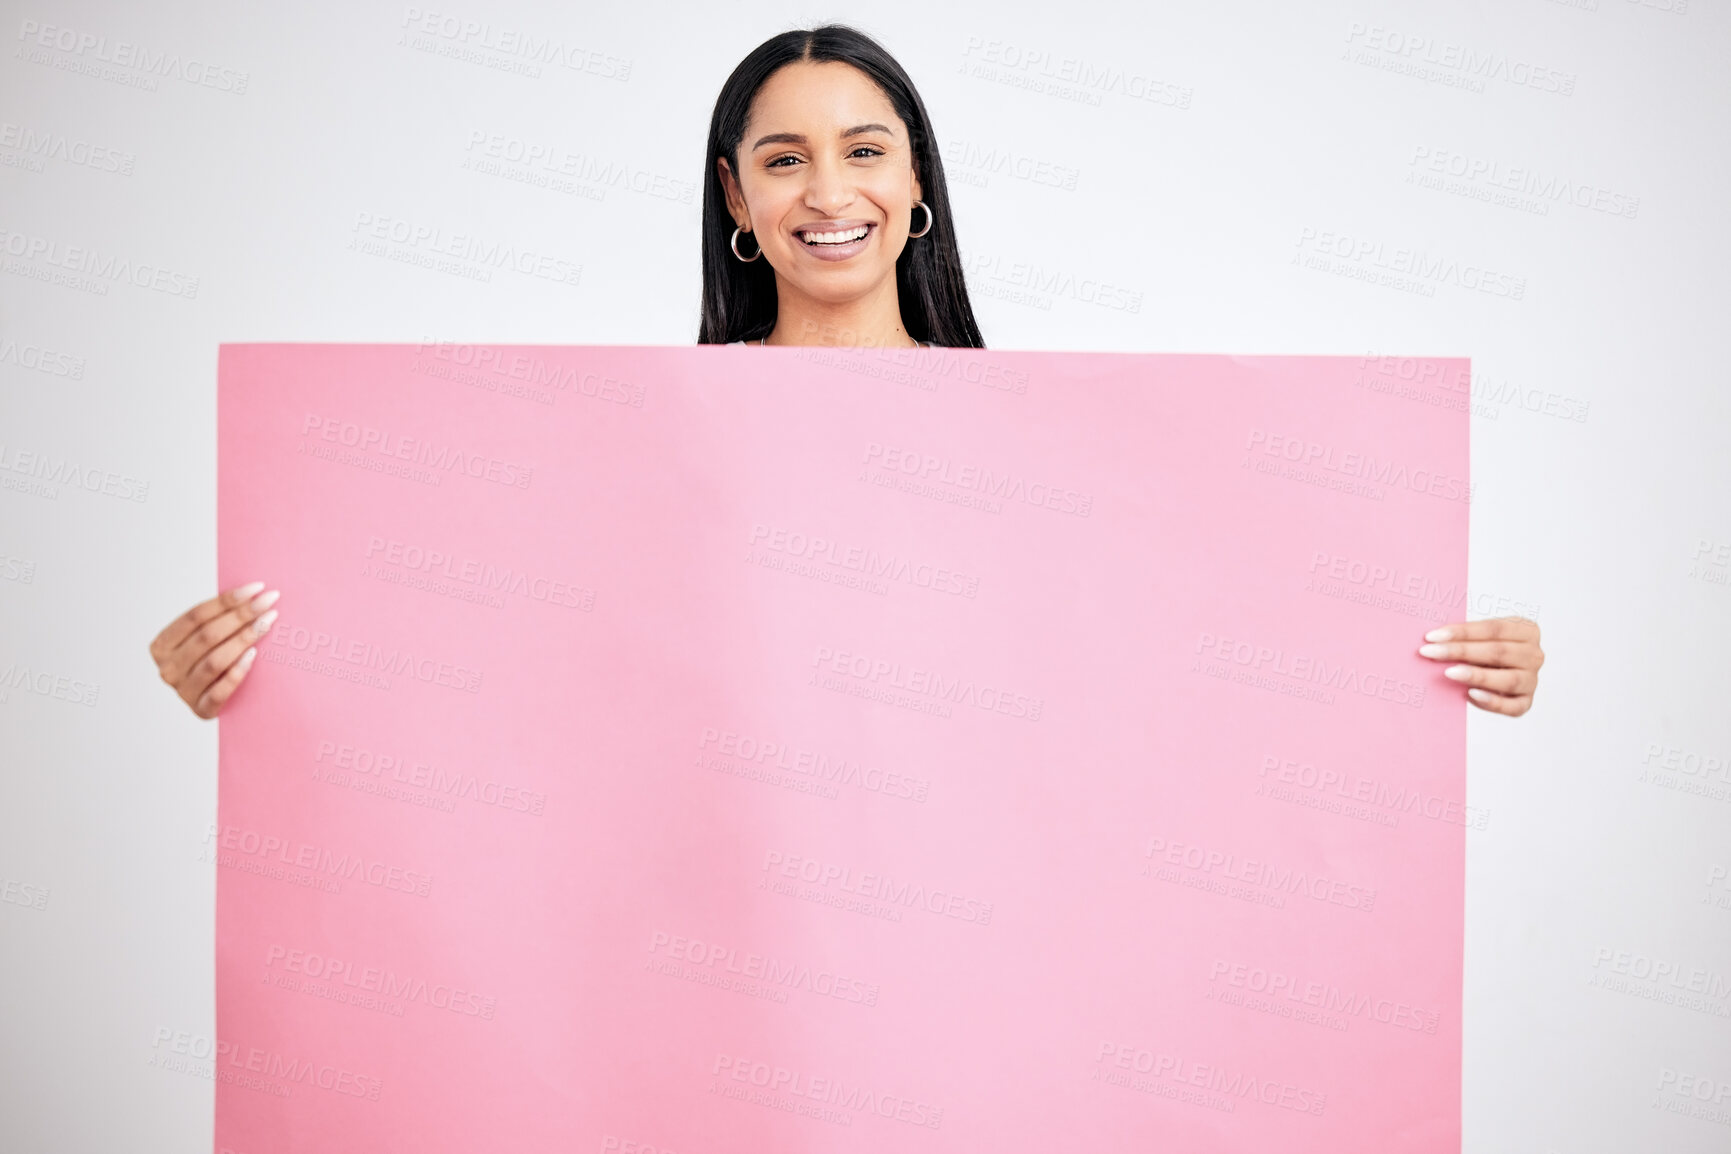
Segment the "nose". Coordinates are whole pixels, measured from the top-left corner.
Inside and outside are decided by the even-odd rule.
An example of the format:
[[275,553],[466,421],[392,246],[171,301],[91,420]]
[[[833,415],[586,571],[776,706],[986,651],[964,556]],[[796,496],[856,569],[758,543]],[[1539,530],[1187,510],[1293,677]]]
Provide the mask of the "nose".
[[812,162],[805,197],[807,206],[831,218],[840,216],[842,212],[856,198],[850,175],[840,161],[831,157],[819,156]]

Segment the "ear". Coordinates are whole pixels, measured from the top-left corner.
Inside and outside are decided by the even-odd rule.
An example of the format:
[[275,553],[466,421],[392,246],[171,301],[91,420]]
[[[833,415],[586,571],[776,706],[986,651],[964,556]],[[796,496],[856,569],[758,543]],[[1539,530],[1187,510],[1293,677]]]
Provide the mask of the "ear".
[[731,169],[726,157],[717,157],[717,169],[730,215],[743,230],[749,224],[749,216],[738,181]]

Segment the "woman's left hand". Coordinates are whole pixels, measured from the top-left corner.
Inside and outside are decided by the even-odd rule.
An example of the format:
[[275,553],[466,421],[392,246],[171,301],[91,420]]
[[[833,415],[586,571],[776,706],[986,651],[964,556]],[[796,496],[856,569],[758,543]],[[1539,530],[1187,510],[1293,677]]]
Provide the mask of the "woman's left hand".
[[1513,717],[1521,716],[1531,708],[1538,672],[1544,661],[1538,623],[1522,617],[1513,616],[1445,625],[1425,633],[1426,644],[1419,648],[1418,655],[1436,660],[1456,662],[1443,671],[1446,676],[1468,686],[1467,696],[1479,708]]

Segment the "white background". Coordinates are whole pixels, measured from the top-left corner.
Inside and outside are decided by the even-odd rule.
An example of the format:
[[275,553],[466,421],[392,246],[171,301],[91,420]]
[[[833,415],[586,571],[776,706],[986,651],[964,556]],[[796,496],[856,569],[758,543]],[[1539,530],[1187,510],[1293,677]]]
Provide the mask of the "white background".
[[[0,1148],[12,1151],[208,1151],[213,1085],[148,1065],[159,1030],[213,1033],[213,872],[205,836],[215,816],[216,725],[197,721],[156,678],[145,645],[171,616],[215,590],[215,353],[221,341],[693,343],[697,330],[699,201],[707,124],[719,86],[744,53],[775,32],[839,18],[878,36],[913,76],[936,122],[977,314],[993,348],[1470,356],[1473,360],[1472,615],[1524,611],[1541,621],[1548,662],[1528,717],[1470,717],[1470,803],[1490,816],[1469,838],[1464,1128],[1470,1152],[1705,1151],[1731,1149],[1731,630],[1731,412],[1726,373],[1731,18],[1718,0],[908,4],[392,4],[2,3],[0,11],[0,691]],[[575,286],[501,269],[488,282],[348,247],[361,220],[387,220],[525,249],[582,267]],[[583,48],[590,67],[508,71],[511,54],[478,46],[509,31]],[[531,166],[476,167],[494,137],[505,152],[532,146],[589,178],[536,185]],[[27,475],[43,458],[110,482],[108,494]],[[415,34],[417,9],[448,17]]]

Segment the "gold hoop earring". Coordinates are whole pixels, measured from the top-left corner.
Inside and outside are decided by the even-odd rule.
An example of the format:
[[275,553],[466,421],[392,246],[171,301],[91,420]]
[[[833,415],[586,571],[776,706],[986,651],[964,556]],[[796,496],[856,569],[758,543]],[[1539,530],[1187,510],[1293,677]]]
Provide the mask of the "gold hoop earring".
[[738,248],[738,242],[741,232],[741,227],[736,227],[730,241],[730,247],[734,255],[742,262],[749,263],[758,259],[762,254],[761,243],[756,254],[748,258],[742,255]]
[[924,227],[920,232],[909,232],[910,239],[924,236],[930,231],[933,223],[933,215],[930,207],[922,200],[915,203],[916,208],[924,209],[926,214],[926,222]]

